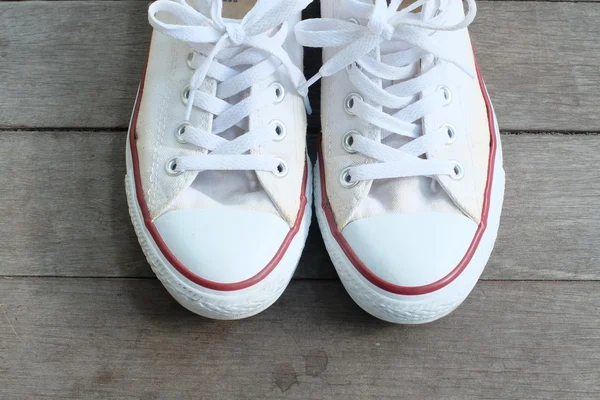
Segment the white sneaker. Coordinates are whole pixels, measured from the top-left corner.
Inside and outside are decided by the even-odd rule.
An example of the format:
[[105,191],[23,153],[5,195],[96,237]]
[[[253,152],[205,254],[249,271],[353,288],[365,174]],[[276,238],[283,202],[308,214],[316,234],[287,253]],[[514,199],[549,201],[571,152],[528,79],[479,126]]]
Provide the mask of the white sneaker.
[[290,1],[285,0],[230,2],[219,0],[158,0],[149,7],[149,20],[154,29],[144,75],[141,82],[129,132],[126,185],[130,212],[139,240],[153,270],[174,298],[191,311],[210,318],[229,319],[248,317],[265,309],[277,299],[290,281],[303,249],[311,218],[311,176],[305,149],[306,117],[303,100],[295,89],[305,82],[302,71],[302,48],[295,40],[292,30],[308,0]]
[[321,0],[322,19],[303,21],[295,29],[300,44],[324,48],[324,66],[300,91],[322,76],[322,137],[319,162],[315,172],[315,195],[318,220],[328,250],[342,282],[354,300],[368,312],[384,320],[399,323],[421,323],[435,320],[451,312],[465,299],[476,283],[490,255],[496,238],[504,193],[504,176],[499,134],[494,113],[476,63],[466,27],[475,16],[475,0],[468,0],[469,10],[466,17],[460,0],[419,0],[401,7],[401,1],[369,0]]

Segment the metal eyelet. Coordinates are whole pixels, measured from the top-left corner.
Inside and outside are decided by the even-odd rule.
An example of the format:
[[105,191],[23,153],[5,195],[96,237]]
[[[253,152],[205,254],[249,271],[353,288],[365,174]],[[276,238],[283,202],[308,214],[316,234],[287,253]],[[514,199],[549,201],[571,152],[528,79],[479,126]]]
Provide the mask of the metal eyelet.
[[190,69],[194,70],[196,69],[193,64],[194,58],[195,58],[196,50],[192,49],[189,50],[186,61],[187,64]]
[[350,115],[354,115],[355,114],[351,111],[355,105],[355,101],[358,100],[363,101],[363,97],[360,95],[356,93],[352,93],[347,96],[346,97],[344,101],[344,108],[346,112]]
[[462,165],[458,162],[456,161],[451,161],[454,163],[453,174],[449,176],[453,179],[458,180],[459,180],[463,178],[464,174],[464,169]]
[[452,94],[448,86],[442,85],[437,88],[438,91],[442,91],[445,99],[446,101],[446,105],[450,104],[452,100]]
[[356,150],[353,149],[352,146],[354,142],[354,135],[358,135],[360,134],[356,131],[348,131],[344,136],[342,140],[342,144],[344,149],[349,153],[356,153]]
[[175,135],[176,139],[179,143],[186,144],[187,142],[184,138],[184,134],[187,127],[192,125],[187,121],[180,124],[175,131]]
[[447,146],[455,142],[457,138],[457,135],[456,130],[454,126],[450,124],[445,124],[441,127],[446,130],[448,135],[448,139],[446,142]]
[[278,163],[276,170],[271,172],[277,177],[284,177],[287,175],[288,171],[288,167],[286,163],[281,159],[277,159]]
[[183,103],[187,105],[190,93],[190,86],[188,85],[184,87],[181,93],[181,99]]
[[283,101],[285,97],[285,90],[282,84],[278,82],[275,82],[270,85],[270,87],[274,88],[275,93],[276,97],[276,103],[279,103]]
[[277,136],[272,140],[276,141],[280,141],[284,139],[287,133],[285,125],[279,120],[273,120],[269,123],[275,125],[275,132]]
[[357,185],[358,181],[351,182],[351,176],[349,172],[351,168],[352,167],[348,167],[341,171],[339,180],[341,185],[346,188],[351,188]]
[[180,171],[176,170],[177,164],[177,160],[176,158],[172,158],[166,163],[165,168],[166,171],[168,175],[175,176],[179,175],[184,171]]

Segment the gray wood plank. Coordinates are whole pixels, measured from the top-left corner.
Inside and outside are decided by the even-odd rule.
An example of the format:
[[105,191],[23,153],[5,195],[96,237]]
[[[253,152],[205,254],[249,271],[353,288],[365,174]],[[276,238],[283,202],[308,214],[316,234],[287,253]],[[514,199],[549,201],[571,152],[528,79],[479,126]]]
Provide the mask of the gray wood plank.
[[129,219],[124,191],[125,164],[124,160],[125,133],[114,133],[17,132],[0,134],[0,184],[3,189],[0,193],[0,211],[11,218],[2,218],[0,232],[4,233],[0,246],[1,270],[9,274],[26,275],[145,276],[149,273]]
[[[124,188],[125,166],[125,132],[24,132],[0,133],[0,136],[0,183],[0,212],[11,217],[0,220],[0,232],[9,232],[0,243],[0,275],[91,276],[153,276],[138,245],[128,213]],[[319,233],[314,228],[307,239],[309,247],[298,271],[298,276],[335,277]],[[316,229],[316,217],[313,222]]]
[[337,281],[294,281],[274,307],[253,318],[236,322],[211,321],[195,316],[176,304],[156,280],[4,278],[0,280],[0,397],[12,400],[37,398],[86,399],[390,399],[406,398],[417,399],[597,399],[600,388],[600,321],[597,302],[600,283],[480,282],[464,305],[448,317],[425,326],[411,327],[393,326],[370,317],[354,304]]
[[474,45],[490,92],[503,129],[597,131],[600,127],[600,119],[595,92],[600,85],[600,77],[597,66],[600,61],[600,41],[591,39],[600,37],[600,5],[596,3],[540,3],[495,1],[491,3],[479,3],[481,11],[472,31]]
[[[597,66],[600,61],[600,41],[585,39],[600,37],[600,25],[595,22],[600,16],[600,4],[585,4],[515,1],[504,1],[478,2],[478,16],[471,29],[474,45],[483,75],[492,98],[501,128],[505,130],[574,131],[599,131],[600,121],[595,92],[600,85],[600,76],[597,72]],[[315,113],[309,120],[309,132],[320,132],[319,109],[320,99],[318,82],[311,90],[311,100]],[[320,68],[320,52],[312,49],[307,49],[305,54],[306,76],[312,76]]]
[[28,2],[0,2],[0,18],[2,22],[0,39],[0,126],[19,127],[123,127],[128,124],[147,49],[149,36],[151,31],[145,15],[149,3],[141,1],[74,1]]
[[[146,1],[53,1],[49,2],[0,2],[3,28],[0,32],[0,65],[3,72],[0,76],[0,127],[87,127],[122,128],[127,125],[144,59],[150,30],[146,21]],[[600,117],[597,111],[596,91],[600,83],[597,67],[600,63],[600,42],[591,39],[600,36],[600,26],[596,23],[600,14],[600,6],[593,2],[572,3],[484,1],[479,4],[479,18],[472,28],[475,47],[499,116],[501,127],[508,130],[600,131]],[[308,51],[307,74],[312,73],[319,62],[318,52]],[[311,119],[311,132],[318,132],[318,114]],[[315,15],[317,8],[315,3],[307,15]],[[318,91],[312,90],[316,104]]]
[[503,135],[504,164],[507,177],[505,201],[497,244],[484,275],[486,279],[600,279],[600,253],[598,243],[600,236],[600,171],[594,154],[600,150],[600,137],[596,135],[526,135]]
[[[11,217],[0,219],[0,232],[6,232],[0,244],[0,275],[139,277],[153,276],[140,250],[129,219],[123,185],[125,132],[102,133],[76,132],[6,132],[0,135],[0,172],[0,214]],[[503,135],[505,162],[508,177],[505,205],[496,249],[484,274],[484,279],[560,279],[571,280],[600,279],[600,248],[597,244],[600,236],[600,170],[596,167],[600,162],[600,139],[594,135],[523,135]],[[335,278],[335,273],[324,248],[317,226],[314,222],[296,277],[305,278]],[[314,158],[315,143],[311,142],[310,148]]]

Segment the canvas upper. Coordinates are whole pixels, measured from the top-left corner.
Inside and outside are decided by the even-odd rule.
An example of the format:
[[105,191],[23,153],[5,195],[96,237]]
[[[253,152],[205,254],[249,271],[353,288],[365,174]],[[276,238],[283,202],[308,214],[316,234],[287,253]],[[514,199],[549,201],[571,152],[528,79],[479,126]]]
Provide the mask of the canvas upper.
[[[194,208],[213,208],[228,207],[266,212],[282,216],[289,225],[293,225],[298,209],[304,172],[306,120],[303,101],[287,76],[284,65],[280,65],[274,73],[253,83],[250,88],[229,99],[232,104],[262,90],[267,90],[275,83],[281,84],[285,92],[283,100],[257,110],[246,119],[247,129],[232,127],[219,135],[224,138],[232,139],[254,129],[269,125],[274,120],[280,121],[285,128],[285,138],[279,141],[273,140],[251,150],[252,154],[271,155],[285,161],[288,167],[286,177],[277,177],[266,171],[185,171],[178,175],[169,175],[164,168],[171,159],[190,155],[211,157],[206,149],[178,141],[176,135],[178,127],[185,121],[186,105],[182,99],[182,93],[189,84],[200,60],[190,43],[172,38],[155,29],[152,35],[136,130],[143,187],[150,213],[153,219],[171,210]],[[190,125],[209,132],[216,118],[214,114],[199,107],[194,107],[189,120]],[[288,35],[283,47],[299,70],[302,68],[302,48],[295,41],[293,35]],[[220,83],[209,76],[202,83],[198,91],[212,95],[217,94]],[[209,13],[209,7],[201,1],[196,1],[197,12]],[[162,13],[160,20],[175,24],[178,19],[172,15]],[[300,19],[300,14],[295,14],[287,21],[290,27]],[[228,59],[220,59],[219,54],[216,59],[227,65]],[[195,56],[194,60],[188,63],[188,57]],[[242,70],[248,66],[235,67]],[[227,23],[236,24],[240,20]]]

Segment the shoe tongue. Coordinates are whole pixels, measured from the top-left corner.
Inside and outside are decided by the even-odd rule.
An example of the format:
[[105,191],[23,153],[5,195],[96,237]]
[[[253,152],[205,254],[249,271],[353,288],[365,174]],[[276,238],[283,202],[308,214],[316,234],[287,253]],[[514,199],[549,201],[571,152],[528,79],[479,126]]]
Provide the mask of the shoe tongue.
[[[412,11],[412,13],[417,14],[422,12],[423,19],[427,19],[433,17],[440,5],[440,0],[432,0],[427,2],[423,5]],[[404,0],[399,6],[397,12],[409,6],[418,0]],[[392,0],[386,0],[388,6],[390,6]],[[371,0],[375,5],[376,0]],[[362,0],[367,2],[370,0]]]
[[[399,6],[397,11],[399,11],[405,8],[415,2],[417,0],[404,0]],[[392,0],[386,0],[388,7],[390,6]],[[372,0],[373,4],[375,4],[377,0]]]
[[421,7],[422,9],[422,18],[423,20],[427,20],[435,17],[440,10],[442,3],[440,0],[432,0],[427,2]]
[[257,2],[257,0],[223,0],[223,18],[232,19],[236,19],[240,20],[244,18]]
[[189,5],[195,9],[199,12],[206,16],[210,16],[210,1],[204,0],[185,0],[187,3]]
[[[256,4],[258,0],[223,0],[222,18],[240,20],[244,18],[248,13]],[[188,4],[206,16],[210,16],[210,12],[213,0],[186,0]]]

